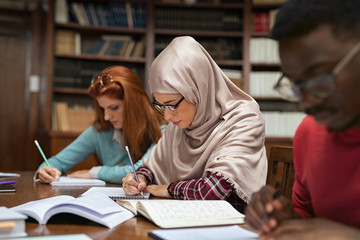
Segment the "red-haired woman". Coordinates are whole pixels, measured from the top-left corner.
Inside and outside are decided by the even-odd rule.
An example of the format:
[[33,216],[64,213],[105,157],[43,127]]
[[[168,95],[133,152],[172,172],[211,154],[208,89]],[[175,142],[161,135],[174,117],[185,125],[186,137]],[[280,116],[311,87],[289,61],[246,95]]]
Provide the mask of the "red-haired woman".
[[69,177],[90,178],[95,178],[114,183],[122,183],[122,178],[132,171],[128,156],[125,150],[124,146],[128,145],[136,169],[142,164],[142,159],[148,157],[152,148],[162,135],[165,125],[161,126],[163,122],[162,117],[153,107],[137,75],[128,68],[120,66],[112,66],[105,69],[96,77],[92,81],[91,85],[88,90],[90,95],[95,101],[96,119],[93,125],[83,132],[78,138],[59,153],[48,160],[51,168],[42,163],[38,169],[38,177],[41,183],[48,183],[57,179],[61,174],[65,174],[70,169],[85,159],[91,154],[96,153],[101,162],[101,166],[96,166],[89,169],[76,171],[68,175]]

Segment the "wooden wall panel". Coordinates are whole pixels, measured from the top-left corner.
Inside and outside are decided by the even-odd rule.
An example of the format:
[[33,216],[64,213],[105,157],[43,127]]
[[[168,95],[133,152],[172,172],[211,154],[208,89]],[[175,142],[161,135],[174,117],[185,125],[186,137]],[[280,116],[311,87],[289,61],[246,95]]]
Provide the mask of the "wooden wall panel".
[[29,80],[31,75],[36,75],[42,78],[45,67],[42,63],[42,48],[44,36],[44,32],[42,26],[43,19],[45,15],[43,10],[39,4],[36,8],[29,9],[29,5],[22,5],[25,9],[20,8],[6,9],[0,3],[0,70],[1,74],[0,85],[0,150],[1,156],[0,167],[0,171],[27,170],[35,170],[39,162],[38,153],[34,143],[37,131],[41,126],[39,111],[42,108],[39,103],[39,92],[30,92],[29,85]]

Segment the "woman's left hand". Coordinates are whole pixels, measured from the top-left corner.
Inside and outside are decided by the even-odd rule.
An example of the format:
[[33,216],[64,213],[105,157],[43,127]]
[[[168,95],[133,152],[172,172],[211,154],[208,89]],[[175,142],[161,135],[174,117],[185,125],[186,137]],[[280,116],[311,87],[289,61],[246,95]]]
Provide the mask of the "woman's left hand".
[[83,178],[90,179],[92,178],[90,174],[90,170],[77,170],[79,171],[75,171],[69,174],[67,174],[67,177],[78,178]]
[[171,197],[167,190],[168,185],[148,185],[144,190],[146,191],[144,192],[148,192],[152,195],[158,197],[167,198],[171,198]]

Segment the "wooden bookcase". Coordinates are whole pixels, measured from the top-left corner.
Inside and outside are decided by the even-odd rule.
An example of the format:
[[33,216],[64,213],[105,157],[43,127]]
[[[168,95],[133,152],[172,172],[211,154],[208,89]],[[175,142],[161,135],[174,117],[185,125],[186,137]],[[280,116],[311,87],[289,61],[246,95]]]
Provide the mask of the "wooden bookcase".
[[[80,132],[54,130],[54,109],[53,105],[54,101],[63,101],[71,103],[91,104],[92,100],[87,94],[86,88],[90,85],[91,77],[107,66],[115,64],[128,66],[136,71],[144,82],[144,86],[147,90],[146,81],[150,64],[160,51],[176,36],[190,35],[200,42],[210,53],[221,68],[241,71],[242,76],[240,86],[244,91],[249,92],[250,88],[249,80],[251,72],[255,70],[279,70],[279,64],[251,64],[250,59],[250,39],[255,36],[267,36],[268,33],[257,34],[253,33],[253,12],[258,10],[250,0],[199,0],[192,4],[185,3],[188,1],[140,0],[127,1],[123,0],[112,1],[88,0],[70,0],[80,4],[92,3],[97,10],[100,5],[110,2],[114,4],[133,4],[146,6],[142,11],[146,11],[145,16],[141,15],[137,21],[146,21],[145,27],[114,26],[89,24],[85,25],[70,20],[66,22],[56,22],[55,17],[58,6],[56,0],[49,0],[49,6],[47,32],[47,79],[45,99],[45,119],[44,124],[49,140],[49,155],[55,155],[60,149],[57,144],[62,140],[62,146],[70,142],[78,136]],[[141,56],[133,57],[115,56],[95,54],[89,54],[89,50],[97,40],[102,39],[102,35],[127,36],[137,41],[144,39],[145,49]],[[56,35],[58,31],[70,31],[81,37],[81,46],[72,53],[63,53],[56,51]],[[71,77],[71,72],[81,83],[83,87],[59,86],[58,81],[62,73],[66,77]],[[259,98],[258,101],[267,104],[275,102],[277,107],[282,108],[283,101],[278,98]],[[269,145],[278,143],[277,138],[269,138],[265,144]],[[261,10],[274,9],[279,4],[263,6]],[[291,138],[281,138],[281,144],[291,144]]]

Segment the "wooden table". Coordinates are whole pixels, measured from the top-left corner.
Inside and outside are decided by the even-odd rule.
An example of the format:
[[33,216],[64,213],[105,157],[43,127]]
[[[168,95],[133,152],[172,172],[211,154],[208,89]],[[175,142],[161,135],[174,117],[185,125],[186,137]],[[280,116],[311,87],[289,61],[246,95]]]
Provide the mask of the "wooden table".
[[[55,235],[66,234],[78,234],[82,233],[86,234],[93,239],[106,239],[108,240],[117,239],[115,240],[124,239],[134,240],[139,239],[154,239],[147,236],[148,232],[155,229],[160,229],[157,226],[140,216],[135,217],[111,229],[93,222],[73,215],[65,214],[59,214],[52,217],[46,225],[41,225],[31,218],[26,221],[26,231],[29,236]],[[9,208],[15,206],[31,201],[59,195],[68,195],[76,197],[86,191],[90,187],[53,187],[50,185],[32,181],[34,172],[28,171],[20,171],[21,177],[12,179],[16,180],[15,186],[16,188],[16,193],[0,193],[0,206],[5,206]],[[107,184],[107,186],[120,186],[113,184]]]

